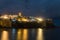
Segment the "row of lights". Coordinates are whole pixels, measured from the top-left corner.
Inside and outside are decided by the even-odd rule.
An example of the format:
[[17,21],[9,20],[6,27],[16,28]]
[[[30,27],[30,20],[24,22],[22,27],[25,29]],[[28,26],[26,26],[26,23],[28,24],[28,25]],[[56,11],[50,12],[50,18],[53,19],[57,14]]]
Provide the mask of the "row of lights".
[[[40,22],[44,21],[44,18],[40,17],[32,17],[30,16],[31,19],[23,17],[22,15],[22,13],[20,11],[18,15],[4,15],[0,16],[0,18],[5,19],[10,19],[15,20],[27,22],[31,22],[36,21]],[[18,17],[16,16],[19,16],[23,18],[21,18],[15,19]],[[23,20],[21,20],[21,19],[22,19]]]
[[[41,22],[45,20],[43,18],[37,17],[37,18],[33,18],[34,20],[31,20],[34,21],[36,19],[37,21]],[[3,15],[3,16],[1,16],[0,18],[3,18],[3,19],[11,19],[8,17],[8,15]],[[25,18],[23,16],[22,21],[29,21],[29,19]],[[18,21],[21,21],[19,17]],[[13,16],[12,16],[13,19]],[[32,19],[32,18],[31,18]]]

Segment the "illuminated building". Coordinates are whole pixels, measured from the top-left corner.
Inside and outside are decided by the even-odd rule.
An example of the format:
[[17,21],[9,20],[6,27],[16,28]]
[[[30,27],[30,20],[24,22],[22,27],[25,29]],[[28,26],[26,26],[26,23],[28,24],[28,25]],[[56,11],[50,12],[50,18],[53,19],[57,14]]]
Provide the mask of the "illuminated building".
[[[32,17],[30,16],[29,18],[24,16],[23,17],[21,13],[17,14],[19,15],[4,15],[0,16],[0,26],[4,27],[8,27],[13,28],[11,27],[18,28],[49,28],[50,26],[53,27],[54,25],[52,21],[53,20],[47,19],[47,20],[43,18],[39,17]],[[3,26],[3,24],[4,24],[4,25]]]

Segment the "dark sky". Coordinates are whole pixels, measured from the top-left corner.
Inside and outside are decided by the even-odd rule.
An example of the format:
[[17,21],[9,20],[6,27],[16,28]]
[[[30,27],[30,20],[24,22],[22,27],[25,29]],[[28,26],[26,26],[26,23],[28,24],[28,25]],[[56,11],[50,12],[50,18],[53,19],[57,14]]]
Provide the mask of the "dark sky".
[[21,12],[25,15],[27,15],[36,16],[36,15],[40,16],[53,17],[59,17],[60,15],[60,0],[0,0],[0,13],[6,13],[4,12],[12,13],[16,13]]

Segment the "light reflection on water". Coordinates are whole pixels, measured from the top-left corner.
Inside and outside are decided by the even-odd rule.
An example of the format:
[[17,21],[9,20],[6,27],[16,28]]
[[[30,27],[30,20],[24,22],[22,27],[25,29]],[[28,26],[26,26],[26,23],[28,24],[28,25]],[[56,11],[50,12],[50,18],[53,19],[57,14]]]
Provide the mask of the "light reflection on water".
[[29,29],[29,30],[28,34],[29,32],[28,38],[29,36],[29,40],[36,40],[37,33],[37,29]]
[[15,35],[16,37],[15,32],[16,34],[16,29],[13,28],[12,31],[12,36],[11,34],[12,40],[15,40]]
[[22,36],[21,38],[22,33],[21,35],[21,29],[18,29],[17,34],[17,40],[21,40]]
[[[1,34],[1,40],[36,40],[37,39],[37,40],[43,40],[43,30],[42,29],[31,29],[29,30],[29,29],[15,29],[13,28],[13,29],[10,29],[11,31],[7,30],[5,31],[5,30],[2,30],[2,34]],[[30,39],[28,39],[29,37],[30,36]],[[29,31],[30,31],[30,34]],[[11,32],[11,35],[10,32]],[[8,37],[11,36],[11,37]],[[37,33],[37,34],[36,33]],[[30,35],[31,34],[31,35]],[[36,35],[37,35],[37,36]]]
[[46,29],[39,29],[41,28],[37,29],[16,29],[12,28],[14,29],[0,29],[0,40],[60,40],[60,29],[56,28],[54,29],[50,29],[44,30]]
[[9,40],[8,33],[8,31],[4,31],[6,30],[2,31],[1,40]]
[[39,28],[38,31],[37,40],[43,40],[43,29]]
[[23,32],[23,36],[22,40],[27,40],[28,38],[28,29],[24,29]]

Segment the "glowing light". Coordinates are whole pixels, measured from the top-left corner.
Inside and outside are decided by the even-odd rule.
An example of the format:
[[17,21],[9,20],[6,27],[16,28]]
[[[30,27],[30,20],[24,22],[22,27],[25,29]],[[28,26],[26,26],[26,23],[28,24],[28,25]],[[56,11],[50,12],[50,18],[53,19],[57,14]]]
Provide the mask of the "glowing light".
[[28,22],[28,19],[22,18],[22,21],[27,22]]
[[43,40],[43,29],[39,28],[38,31],[37,40]]
[[9,40],[8,36],[8,32],[7,31],[3,31],[2,33],[1,40]]
[[18,21],[21,21],[19,18]]
[[34,19],[29,20],[32,22],[33,21],[37,21]]
[[42,18],[36,18],[37,20],[41,22],[45,20]]
[[23,40],[28,40],[28,31],[29,30],[25,29],[23,31]]
[[17,33],[17,40],[21,40],[22,39],[21,36],[21,29],[19,29]]
[[20,11],[19,16],[22,16],[22,13]]
[[9,17],[4,16],[4,19],[7,19]]
[[8,16],[9,15],[4,15],[0,17],[4,19],[9,19]]

